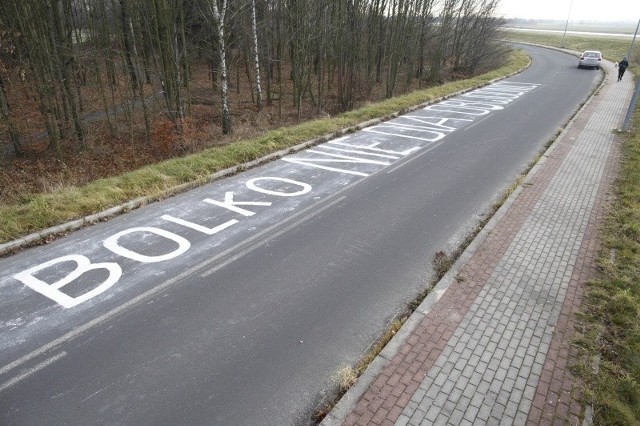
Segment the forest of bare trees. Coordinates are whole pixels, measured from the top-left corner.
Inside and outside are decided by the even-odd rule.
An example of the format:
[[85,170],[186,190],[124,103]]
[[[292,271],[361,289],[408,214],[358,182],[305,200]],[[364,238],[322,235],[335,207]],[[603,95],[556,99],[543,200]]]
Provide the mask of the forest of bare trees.
[[62,147],[87,148],[88,136],[99,131],[113,137],[128,135],[133,143],[149,143],[157,134],[158,122],[169,123],[169,131],[178,133],[193,114],[195,106],[209,110],[208,123],[225,135],[233,132],[238,111],[250,109],[257,114],[266,107],[280,115],[287,109],[299,117],[346,111],[376,97],[391,97],[402,92],[477,73],[495,65],[501,56],[495,39],[501,20],[496,17],[498,0],[3,0],[0,4],[0,149],[0,155],[19,156],[30,139],[46,140],[47,150],[62,159]]

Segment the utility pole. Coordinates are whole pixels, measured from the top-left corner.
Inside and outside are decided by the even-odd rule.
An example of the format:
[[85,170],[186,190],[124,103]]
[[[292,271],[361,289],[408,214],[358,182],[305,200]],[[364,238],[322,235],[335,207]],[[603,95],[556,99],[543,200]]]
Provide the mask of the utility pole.
[[[637,103],[638,96],[640,93],[640,77],[638,77],[636,83],[636,87],[626,114],[622,128],[622,131],[627,131],[629,127],[632,115]],[[636,30],[627,54],[627,60],[630,61],[633,47],[638,31],[640,27],[640,19],[637,26]]]
[[573,0],[571,0],[570,4],[569,11],[566,22],[562,40],[561,47],[562,48],[566,47],[565,46],[565,39],[569,21],[571,13],[572,8]]
[[631,55],[633,50],[633,46],[640,27],[640,19],[639,19],[634,35],[630,46],[627,55],[627,59],[630,60],[631,60]]
[[628,130],[633,112],[637,103],[637,99],[640,92],[640,78],[637,78],[635,90],[633,95],[625,117],[623,125],[621,130],[625,132]]

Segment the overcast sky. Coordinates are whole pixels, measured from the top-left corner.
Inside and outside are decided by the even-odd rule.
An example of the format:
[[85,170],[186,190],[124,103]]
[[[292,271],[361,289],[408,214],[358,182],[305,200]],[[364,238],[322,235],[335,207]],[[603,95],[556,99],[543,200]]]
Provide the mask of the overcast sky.
[[637,22],[640,18],[640,0],[574,0],[569,14],[571,0],[501,0],[501,9],[503,16],[507,18],[552,19],[566,20],[569,15],[572,21],[586,20],[591,21],[630,21]]

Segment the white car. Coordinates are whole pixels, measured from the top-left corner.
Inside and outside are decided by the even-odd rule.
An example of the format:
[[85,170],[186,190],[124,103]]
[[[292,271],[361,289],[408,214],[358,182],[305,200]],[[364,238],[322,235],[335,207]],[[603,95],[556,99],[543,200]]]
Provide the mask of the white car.
[[602,55],[600,51],[591,51],[587,50],[580,57],[578,65],[578,68],[589,67],[599,69],[601,64],[602,59]]

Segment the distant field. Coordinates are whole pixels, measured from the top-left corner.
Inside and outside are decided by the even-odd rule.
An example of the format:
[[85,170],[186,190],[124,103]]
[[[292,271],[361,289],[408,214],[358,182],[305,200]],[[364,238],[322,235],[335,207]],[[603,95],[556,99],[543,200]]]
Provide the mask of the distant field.
[[[626,54],[629,48],[631,41],[630,39],[625,39],[588,35],[567,35],[564,39],[564,47],[576,51],[593,50],[597,50],[601,51],[606,59],[616,62],[622,59]],[[562,47],[563,41],[563,34],[543,33],[545,34],[531,32],[503,31],[503,37],[508,40],[540,44],[557,47]],[[640,40],[636,40],[633,53],[630,62],[637,66],[640,62]]]
[[[606,33],[634,34],[636,26],[634,23],[615,24],[599,23],[579,23],[569,22],[567,29],[569,31],[591,32]],[[565,27],[565,22],[556,21],[552,22],[509,22],[505,25],[508,27],[526,29],[545,30],[553,30],[564,31]]]

